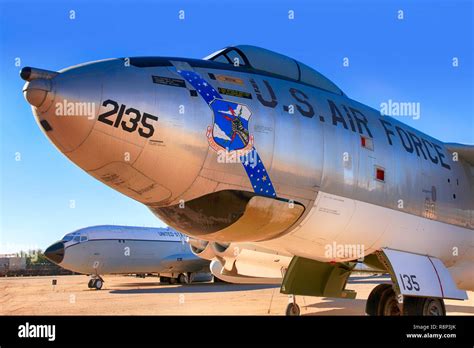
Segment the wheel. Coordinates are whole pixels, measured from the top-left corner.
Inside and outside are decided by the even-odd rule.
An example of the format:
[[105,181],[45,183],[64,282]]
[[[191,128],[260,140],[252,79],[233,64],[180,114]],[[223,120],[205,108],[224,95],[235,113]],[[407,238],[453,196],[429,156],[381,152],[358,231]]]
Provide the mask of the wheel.
[[390,286],[381,292],[379,304],[378,306],[377,315],[382,316],[400,316],[401,314],[400,308],[398,304],[397,298],[392,286]]
[[446,311],[443,299],[437,298],[415,297],[405,297],[403,305],[403,314],[409,316],[446,316]]
[[186,284],[188,283],[188,279],[187,275],[183,274],[180,274],[178,277],[178,282],[181,284]]
[[167,277],[163,277],[161,275],[159,279],[161,284],[169,283],[169,278]]
[[94,287],[94,279],[90,279],[88,283],[88,288],[90,288],[90,289]]
[[94,285],[95,289],[97,290],[101,290],[101,289],[103,285],[103,281],[100,279],[96,279]]
[[295,303],[289,303],[287,306],[286,311],[286,315],[289,316],[299,316],[300,314],[300,310],[299,306]]
[[172,284],[176,284],[177,283],[177,279],[175,278],[169,278],[169,283]]
[[393,285],[389,284],[378,284],[371,292],[367,300],[366,307],[366,314],[370,316],[377,316],[378,314],[378,310],[381,296],[382,292],[391,287]]

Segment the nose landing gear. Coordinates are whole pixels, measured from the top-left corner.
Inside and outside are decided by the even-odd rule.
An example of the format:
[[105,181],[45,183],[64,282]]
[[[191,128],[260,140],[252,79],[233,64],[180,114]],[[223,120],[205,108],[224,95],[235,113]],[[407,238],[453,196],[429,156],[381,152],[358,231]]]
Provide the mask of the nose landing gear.
[[92,276],[88,283],[88,288],[92,289],[94,288],[97,290],[101,290],[103,285],[104,281],[99,275],[95,275],[93,276]]
[[300,308],[298,304],[296,303],[296,299],[294,295],[290,295],[289,298],[289,302],[286,308],[286,313],[285,311],[286,316],[299,316],[300,314]]

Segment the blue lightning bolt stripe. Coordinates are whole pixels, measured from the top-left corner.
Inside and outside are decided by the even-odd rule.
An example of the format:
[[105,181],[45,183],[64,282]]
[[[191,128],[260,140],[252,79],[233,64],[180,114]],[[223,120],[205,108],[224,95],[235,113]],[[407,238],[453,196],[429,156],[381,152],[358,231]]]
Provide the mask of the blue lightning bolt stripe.
[[[263,163],[254,146],[251,150],[247,155],[241,157],[240,160],[244,167],[253,189],[255,193],[266,196],[272,197],[276,197],[276,193],[272,183]],[[181,75],[184,79],[194,87],[199,94],[209,106],[215,99],[219,99],[223,100],[222,96],[211,86],[211,84],[204,79],[196,72],[187,70],[179,70],[178,68],[177,73]],[[255,159],[254,164],[248,160],[248,159]]]

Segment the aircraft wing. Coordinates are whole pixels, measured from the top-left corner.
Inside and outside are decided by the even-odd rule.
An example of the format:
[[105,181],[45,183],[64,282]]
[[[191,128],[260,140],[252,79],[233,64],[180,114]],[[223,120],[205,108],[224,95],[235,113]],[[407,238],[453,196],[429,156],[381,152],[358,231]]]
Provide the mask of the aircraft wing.
[[474,145],[470,145],[455,143],[448,143],[447,145],[446,143],[446,148],[452,153],[457,153],[458,155],[472,166],[474,166]]

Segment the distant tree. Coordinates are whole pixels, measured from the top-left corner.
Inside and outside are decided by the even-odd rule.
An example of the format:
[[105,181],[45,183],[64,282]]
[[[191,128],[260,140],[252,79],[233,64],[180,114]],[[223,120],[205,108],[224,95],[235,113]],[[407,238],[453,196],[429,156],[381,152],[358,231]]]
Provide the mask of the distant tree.
[[26,259],[26,266],[28,267],[34,265],[49,265],[54,264],[48,260],[44,255],[43,251],[40,249],[36,249],[38,250],[29,250],[26,252],[22,251],[17,254],[19,256],[24,256]]

